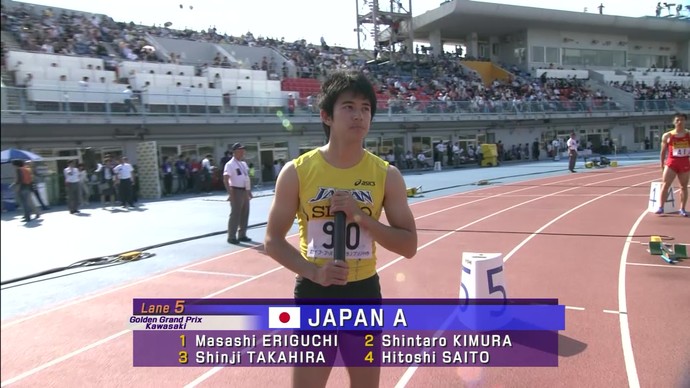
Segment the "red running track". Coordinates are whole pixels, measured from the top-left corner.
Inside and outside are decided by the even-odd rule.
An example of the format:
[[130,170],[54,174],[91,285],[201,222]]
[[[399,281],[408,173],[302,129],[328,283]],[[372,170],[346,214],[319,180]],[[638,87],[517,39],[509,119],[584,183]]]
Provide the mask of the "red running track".
[[[461,252],[504,252],[506,287],[511,298],[555,297],[566,306],[566,329],[559,334],[559,368],[383,368],[380,387],[483,387],[678,386],[690,354],[688,327],[690,320],[690,262],[669,265],[645,250],[650,235],[662,235],[679,242],[690,243],[689,220],[675,215],[657,216],[645,212],[650,182],[659,178],[657,167],[629,167],[487,187],[479,190],[431,199],[412,205],[419,232],[419,252],[413,260],[405,260],[381,248],[378,266],[385,298],[456,298],[459,292]],[[132,368],[132,333],[125,328],[133,297],[281,298],[291,295],[295,277],[262,253],[260,248],[240,250],[81,299],[30,316],[2,323],[2,386],[30,387],[61,386],[159,386],[202,387],[289,386],[289,368]],[[328,387],[348,387],[346,371],[335,368]]]

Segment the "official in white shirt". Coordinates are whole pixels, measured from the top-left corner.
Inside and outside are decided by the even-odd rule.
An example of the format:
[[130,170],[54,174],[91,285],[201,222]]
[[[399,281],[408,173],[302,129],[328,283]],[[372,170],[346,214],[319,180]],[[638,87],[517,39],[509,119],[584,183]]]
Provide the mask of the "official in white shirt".
[[237,245],[241,242],[249,242],[253,241],[247,235],[248,220],[250,207],[250,199],[252,198],[251,187],[248,164],[244,161],[245,151],[244,146],[240,143],[236,143],[232,145],[233,158],[224,165],[223,182],[228,193],[231,209],[228,225],[228,243]]
[[569,157],[569,170],[573,173],[575,173],[575,166],[578,155],[578,141],[576,140],[576,136],[573,132],[567,142]]
[[132,88],[129,84],[123,92],[125,108],[127,109],[127,113],[131,113],[132,112],[137,113],[137,110],[132,100],[133,93]]
[[113,169],[114,174],[118,177],[120,198],[122,207],[127,207],[128,204],[131,207],[135,207],[133,193],[134,167],[128,163],[128,157],[122,157],[120,164]]
[[70,160],[67,167],[63,171],[65,179],[65,183],[68,207],[71,214],[79,213],[78,207],[81,203],[81,184],[80,173],[74,160]]

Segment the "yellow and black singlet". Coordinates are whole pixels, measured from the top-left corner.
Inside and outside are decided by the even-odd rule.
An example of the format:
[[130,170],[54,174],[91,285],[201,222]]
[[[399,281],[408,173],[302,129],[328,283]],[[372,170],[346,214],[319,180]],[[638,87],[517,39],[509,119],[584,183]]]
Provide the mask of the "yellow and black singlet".
[[[333,240],[334,224],[334,215],[330,210],[330,199],[337,190],[348,190],[364,212],[378,220],[382,212],[388,166],[387,162],[367,151],[359,163],[352,168],[344,169],[337,168],[329,164],[317,148],[298,157],[294,161],[299,180],[299,206],[297,214],[300,234],[300,248],[302,257],[321,266],[329,260],[333,260],[334,250]],[[346,259],[349,264],[348,282],[366,279],[376,274],[376,250],[375,243],[369,233],[353,222],[346,225]]]

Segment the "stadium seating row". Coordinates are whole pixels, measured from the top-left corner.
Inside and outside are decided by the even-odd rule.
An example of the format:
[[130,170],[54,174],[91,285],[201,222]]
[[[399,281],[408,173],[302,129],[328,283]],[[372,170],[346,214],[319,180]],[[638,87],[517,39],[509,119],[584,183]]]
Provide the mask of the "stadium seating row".
[[136,90],[146,88],[148,82],[148,87],[182,87],[203,88],[207,88],[209,87],[207,79],[203,77],[188,75],[175,75],[159,74],[137,73],[128,77],[129,84]]
[[208,78],[209,82],[214,82],[214,79],[218,78],[229,79],[235,79],[259,81],[264,81],[268,80],[267,72],[264,70],[257,70],[233,68],[208,67],[202,70],[201,75]]
[[538,68],[535,75],[537,77],[541,77],[545,73],[547,78],[566,79],[570,78],[585,79],[589,78],[589,70],[572,70],[560,69]]
[[195,70],[194,66],[188,65],[180,65],[169,63],[130,61],[123,61],[118,64],[118,73],[121,78],[125,78],[131,75],[140,73],[165,75],[167,74],[174,75],[195,76]]
[[[102,84],[96,83],[87,87],[77,82],[36,81],[27,87],[27,94],[30,101],[39,102],[112,104],[123,104],[127,98],[134,98],[133,94],[126,93],[127,85],[117,84]],[[164,87],[150,87],[147,92],[141,94],[141,103],[149,105],[185,105],[208,106],[223,106],[223,96],[219,90],[212,89]]]
[[307,78],[286,78],[281,82],[281,86],[282,90],[295,93],[297,95],[305,97],[309,95],[317,95],[320,91],[320,84],[317,79]]
[[24,86],[29,76],[35,80],[48,80],[59,81],[64,76],[66,81],[80,81],[87,77],[89,82],[110,83],[115,83],[117,77],[115,71],[99,70],[91,70],[79,68],[69,68],[41,67],[21,65],[19,69],[15,71],[15,85]]
[[[38,80],[31,83],[26,89],[28,101],[39,102],[111,104],[123,104],[126,99],[139,97],[141,104],[150,105],[228,106],[235,107],[282,107],[286,106],[287,93],[277,89],[271,91],[263,90],[237,89],[227,93],[220,89],[165,86],[150,86],[143,91],[130,94],[127,90],[127,85],[113,83],[109,84],[94,83],[86,85],[80,82],[65,82],[46,80]],[[246,83],[253,83],[250,81],[227,80],[229,82]],[[258,81],[254,83],[266,83],[271,81]],[[228,96],[224,105],[224,94]]]
[[224,78],[219,80],[214,83],[214,87],[221,89],[225,93],[232,93],[239,90],[248,91],[253,91],[257,94],[263,95],[267,93],[281,92],[280,81],[256,81],[239,79],[229,78]]
[[100,70],[104,69],[104,61],[98,58],[79,56],[74,56],[16,51],[12,50],[7,55],[7,61],[8,67],[12,70],[16,70],[20,68],[24,65],[34,67],[50,67],[63,68],[86,69]]
[[[135,91],[144,90],[151,96],[161,94],[157,98],[147,97],[146,104],[177,104],[180,98],[190,105],[223,104],[223,95],[227,95],[231,106],[281,107],[286,105],[288,94],[300,100],[320,91],[320,81],[310,78],[287,78],[280,81],[268,80],[266,70],[258,70],[212,67],[204,68],[197,77],[194,66],[158,63],[124,61],[118,65],[117,72],[94,69],[103,65],[102,59],[15,51],[11,51],[8,55],[15,64],[15,78],[21,87],[30,74],[34,77],[27,97],[29,101],[46,101],[63,102],[67,97],[71,102],[108,103],[124,100],[121,94],[127,84],[116,84],[125,77]],[[543,74],[548,78],[567,78],[588,79],[593,72],[602,76],[605,82],[615,81],[624,82],[633,80],[650,83],[678,82],[690,87],[690,77],[682,77],[670,72],[637,72],[549,69],[540,68],[536,73],[537,77]],[[80,81],[85,77],[89,78],[88,86]],[[163,98],[163,93],[181,97]],[[61,76],[65,76],[65,80],[60,80]],[[49,65],[41,67],[41,63]]]
[[124,92],[126,85],[94,83],[85,87],[83,83],[70,81],[68,82],[63,82],[51,80],[34,80],[26,89],[28,100],[36,102],[87,103],[122,103],[125,97]]
[[621,83],[626,82],[638,82],[648,84],[656,84],[663,85],[676,83],[685,87],[690,87],[690,76],[682,76],[672,72],[625,71],[603,70],[576,70],[556,69],[540,68],[536,70],[536,76],[540,77],[545,73],[547,78],[559,78],[557,79],[569,78],[586,79],[590,78],[590,71],[603,76],[603,81],[608,83],[613,82],[617,82]]

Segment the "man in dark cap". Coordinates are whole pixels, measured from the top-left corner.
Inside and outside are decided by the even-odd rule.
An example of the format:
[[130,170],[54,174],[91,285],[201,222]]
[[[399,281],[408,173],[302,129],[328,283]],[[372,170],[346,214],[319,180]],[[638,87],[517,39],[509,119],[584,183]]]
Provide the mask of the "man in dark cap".
[[228,243],[237,245],[241,242],[251,242],[252,240],[246,235],[247,231],[250,203],[252,197],[251,188],[251,184],[248,165],[244,160],[245,152],[244,146],[240,143],[236,143],[232,145],[233,157],[224,165],[223,180],[224,184],[229,196],[231,210],[228,225]]

